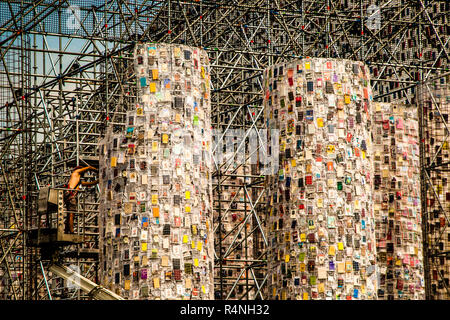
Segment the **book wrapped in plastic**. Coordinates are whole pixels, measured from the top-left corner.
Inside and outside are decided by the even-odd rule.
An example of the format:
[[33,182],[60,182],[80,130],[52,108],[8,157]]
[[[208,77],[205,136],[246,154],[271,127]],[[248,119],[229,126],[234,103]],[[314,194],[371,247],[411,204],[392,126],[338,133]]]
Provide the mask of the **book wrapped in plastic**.
[[102,285],[129,299],[212,299],[214,295],[213,284],[213,263],[211,162],[210,79],[209,60],[205,51],[183,45],[163,44],[138,44],[135,49],[134,60],[137,83],[137,103],[127,113],[127,123],[121,132],[114,132],[111,125],[101,147],[100,172],[101,199],[100,212],[102,230],[100,264]]
[[374,139],[373,155],[374,165],[374,215],[376,223],[377,259],[380,275],[378,294],[378,299],[424,299],[424,275],[420,191],[420,163],[417,106],[399,105],[388,103],[374,103],[373,135]]
[[368,69],[363,63],[346,60],[318,58],[309,58],[275,65],[264,71],[265,105],[265,115],[270,135],[278,130],[279,140],[279,165],[272,168],[273,172],[269,180],[270,196],[268,234],[269,248],[268,253],[269,299],[345,299],[349,300],[376,299],[377,287],[376,246],[374,228],[372,188],[372,140],[371,136],[372,96]]

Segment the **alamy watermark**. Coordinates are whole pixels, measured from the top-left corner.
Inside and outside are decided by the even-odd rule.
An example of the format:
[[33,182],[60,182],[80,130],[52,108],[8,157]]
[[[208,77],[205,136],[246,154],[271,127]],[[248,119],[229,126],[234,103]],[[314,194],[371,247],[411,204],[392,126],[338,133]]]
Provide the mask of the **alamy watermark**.
[[[176,165],[179,165],[182,158],[190,159],[197,165],[202,158],[207,166],[217,170],[220,167],[223,171],[234,170],[237,166],[244,165],[256,165],[258,168],[258,174],[265,175],[270,175],[278,172],[279,162],[279,129],[233,129],[223,130],[212,129],[211,134],[211,143],[209,148],[205,148],[204,139],[209,140],[209,132],[205,137],[200,130],[189,131],[184,128],[178,128],[170,133],[161,133],[161,147],[165,149],[171,149],[172,154],[176,160]],[[117,157],[119,149],[127,148],[127,154],[132,155],[136,154],[140,157],[143,157],[158,150],[156,140],[150,140],[140,145],[135,144],[136,139],[142,139],[145,135],[136,133],[133,127],[128,127],[126,136],[129,140],[125,139],[125,143],[121,143],[124,137],[121,135],[113,134],[105,139],[104,143],[108,145],[109,152],[115,153]],[[144,165],[138,170],[146,170],[148,166]],[[123,156],[120,163],[125,163]],[[136,168],[133,160],[133,169]]]
[[66,287],[70,290],[76,290],[80,288],[80,279],[78,275],[80,274],[80,270],[79,266],[71,264],[68,268],[72,271],[73,271],[73,274],[69,277],[67,278],[66,283]]
[[231,129],[224,131],[214,129],[212,133],[212,160],[216,167],[221,166],[224,168],[233,168],[238,165],[249,164],[258,165],[260,174],[265,175],[275,174],[278,170],[279,160],[279,130],[275,129],[252,129],[247,130],[241,129]]
[[381,10],[379,6],[375,5],[370,5],[367,9],[367,20],[366,25],[368,29],[373,30],[379,30],[381,27]]
[[66,27],[70,30],[77,30],[80,28],[81,24],[81,11],[79,7],[77,6],[70,6],[66,9],[66,14],[67,12],[68,16],[66,23]]

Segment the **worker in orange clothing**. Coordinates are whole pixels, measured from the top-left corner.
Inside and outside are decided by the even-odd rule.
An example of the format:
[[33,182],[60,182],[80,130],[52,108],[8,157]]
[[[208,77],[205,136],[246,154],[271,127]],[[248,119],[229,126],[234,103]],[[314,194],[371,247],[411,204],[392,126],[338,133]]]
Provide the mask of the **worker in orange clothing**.
[[65,229],[65,233],[74,233],[74,213],[77,209],[77,191],[74,190],[79,189],[80,185],[85,186],[89,186],[97,184],[98,180],[93,181],[89,182],[85,181],[81,181],[82,177],[83,177],[85,172],[90,170],[94,171],[98,171],[97,169],[91,166],[83,167],[77,166],[70,176],[69,182],[67,186],[68,189],[65,193],[65,201],[68,213],[66,219]]

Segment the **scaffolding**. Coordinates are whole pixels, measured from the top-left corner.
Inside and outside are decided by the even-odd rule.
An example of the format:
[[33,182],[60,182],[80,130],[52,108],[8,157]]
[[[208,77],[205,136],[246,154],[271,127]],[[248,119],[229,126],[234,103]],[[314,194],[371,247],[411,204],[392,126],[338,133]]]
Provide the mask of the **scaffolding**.
[[[39,192],[42,187],[60,188],[66,184],[73,169],[79,165],[96,165],[98,161],[98,144],[107,125],[124,126],[127,107],[134,104],[136,83],[131,67],[131,54],[137,41],[147,41],[186,44],[204,48],[210,57],[212,85],[212,125],[219,133],[216,142],[220,147],[222,139],[233,142],[229,145],[224,142],[223,152],[229,161],[216,162],[213,183],[216,239],[215,248],[215,297],[219,299],[267,299],[266,284],[266,182],[260,164],[251,163],[250,136],[254,129],[264,129],[262,98],[262,71],[270,65],[295,58],[316,57],[344,58],[364,61],[370,68],[375,101],[417,104],[417,86],[448,75],[449,3],[443,0],[326,0],[314,1],[250,0],[221,1],[175,0],[158,1],[142,0],[11,0],[0,2],[2,21],[0,25],[0,157],[1,161],[0,184],[0,298],[5,299],[83,299],[90,298],[47,269],[53,258],[43,253],[41,247],[27,244],[31,231],[39,226],[38,213]],[[59,247],[58,254],[61,264],[75,268],[92,281],[98,281],[98,188],[83,189],[77,212],[85,217],[81,233],[90,235],[87,241]],[[432,285],[427,287],[427,299],[432,297]],[[240,129],[244,139],[235,136],[236,129]],[[443,254],[438,245],[435,254]],[[429,210],[423,202],[423,213]],[[427,188],[433,184],[421,184]]]

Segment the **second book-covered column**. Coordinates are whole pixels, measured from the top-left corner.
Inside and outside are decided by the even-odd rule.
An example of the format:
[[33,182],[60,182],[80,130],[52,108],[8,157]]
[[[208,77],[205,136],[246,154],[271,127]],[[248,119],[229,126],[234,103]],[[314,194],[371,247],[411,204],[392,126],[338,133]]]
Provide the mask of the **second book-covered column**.
[[269,299],[375,299],[377,290],[376,251],[374,232],[372,189],[372,159],[371,116],[372,94],[370,86],[368,69],[363,63],[346,60],[315,58],[293,61],[272,66],[264,71],[265,98],[265,115],[270,134],[279,136],[279,163],[272,164],[273,172],[269,179],[268,273]]

